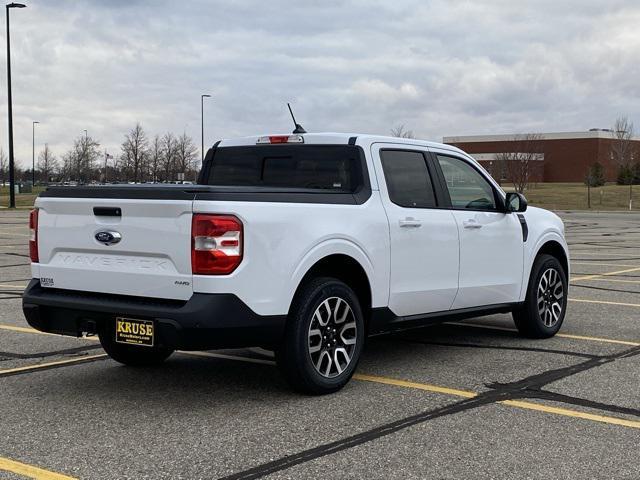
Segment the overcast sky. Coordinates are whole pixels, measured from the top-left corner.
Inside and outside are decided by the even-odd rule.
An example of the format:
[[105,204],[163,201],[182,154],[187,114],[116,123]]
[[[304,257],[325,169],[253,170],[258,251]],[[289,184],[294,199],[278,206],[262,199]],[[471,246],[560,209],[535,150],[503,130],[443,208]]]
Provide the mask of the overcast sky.
[[[291,130],[286,103],[291,100],[298,120],[309,131],[337,131],[388,134],[390,128],[403,123],[420,138],[440,141],[443,135],[584,130],[593,127],[610,127],[618,114],[626,114],[640,125],[640,2],[636,0],[484,0],[290,1],[260,0],[192,1],[112,0],[94,1],[26,0],[28,8],[11,10],[15,156],[24,166],[31,161],[31,120],[42,122],[36,128],[37,151],[46,141],[59,157],[86,128],[111,154],[117,154],[124,134],[138,120],[149,134],[186,131],[200,145],[200,93],[213,94],[205,104],[205,143],[210,144],[220,138]],[[1,145],[7,151],[6,73],[1,74]],[[1,49],[2,70],[6,67],[5,45]]]

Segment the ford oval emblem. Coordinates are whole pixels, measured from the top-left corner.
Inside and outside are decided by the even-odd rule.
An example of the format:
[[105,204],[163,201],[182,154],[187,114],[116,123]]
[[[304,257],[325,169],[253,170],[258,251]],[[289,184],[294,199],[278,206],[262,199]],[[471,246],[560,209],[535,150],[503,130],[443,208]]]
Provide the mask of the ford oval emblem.
[[100,231],[95,234],[94,238],[99,242],[107,246],[112,245],[119,243],[122,238],[121,233],[114,231]]

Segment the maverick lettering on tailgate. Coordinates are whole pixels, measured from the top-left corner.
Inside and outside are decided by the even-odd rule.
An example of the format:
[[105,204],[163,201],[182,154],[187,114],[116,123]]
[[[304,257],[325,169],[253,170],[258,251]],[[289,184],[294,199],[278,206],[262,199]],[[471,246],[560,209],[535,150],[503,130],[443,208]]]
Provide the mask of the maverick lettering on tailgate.
[[116,320],[116,342],[121,343],[146,346],[153,346],[154,342],[154,326],[152,321],[146,320],[131,319],[119,317]]

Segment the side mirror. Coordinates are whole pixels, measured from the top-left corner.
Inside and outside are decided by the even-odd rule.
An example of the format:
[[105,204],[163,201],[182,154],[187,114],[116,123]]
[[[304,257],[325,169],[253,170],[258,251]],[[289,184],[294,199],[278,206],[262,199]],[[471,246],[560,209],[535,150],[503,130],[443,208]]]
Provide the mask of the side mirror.
[[509,192],[511,193],[507,193],[505,201],[507,213],[514,212],[522,212],[526,211],[527,207],[527,201],[525,197],[520,193]]

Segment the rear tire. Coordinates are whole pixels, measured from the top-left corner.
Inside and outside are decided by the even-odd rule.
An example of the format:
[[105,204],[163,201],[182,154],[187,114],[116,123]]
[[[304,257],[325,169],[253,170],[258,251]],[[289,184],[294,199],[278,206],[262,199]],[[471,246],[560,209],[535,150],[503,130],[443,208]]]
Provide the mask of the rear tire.
[[312,280],[302,287],[294,299],[287,321],[284,341],[280,348],[276,350],[276,360],[278,365],[288,382],[294,389],[303,393],[318,395],[332,393],[342,389],[353,375],[361,355],[364,338],[364,321],[359,301],[353,290],[341,281],[326,276]]
[[113,329],[108,329],[99,333],[100,343],[107,354],[114,360],[125,365],[135,367],[156,366],[162,363],[173,353],[172,349],[154,346],[155,347],[128,345],[115,342]]
[[515,325],[521,335],[530,338],[548,338],[554,336],[561,328],[566,312],[568,289],[568,285],[565,271],[558,259],[550,255],[544,254],[536,258],[533,265],[524,304],[512,313]]

